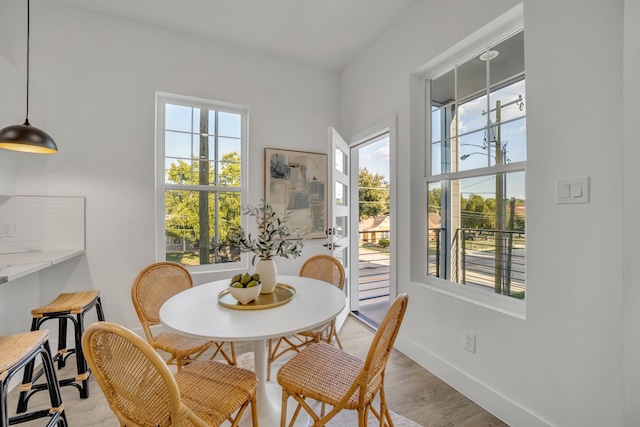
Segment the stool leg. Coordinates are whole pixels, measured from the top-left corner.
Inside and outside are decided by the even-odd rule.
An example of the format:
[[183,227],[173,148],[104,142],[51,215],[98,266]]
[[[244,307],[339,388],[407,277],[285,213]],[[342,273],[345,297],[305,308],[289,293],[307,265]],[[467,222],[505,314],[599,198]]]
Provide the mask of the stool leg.
[[105,319],[104,313],[103,311],[100,297],[98,297],[97,300],[96,304],[97,316],[99,321],[104,321]]
[[[89,398],[89,383],[90,371],[83,353],[81,342],[84,329],[84,314],[95,306],[99,321],[104,321],[105,317],[99,296],[93,303],[88,305],[79,313],[75,317],[68,312],[51,313],[41,318],[33,318],[31,331],[39,329],[44,321],[58,318],[59,335],[58,340],[58,352],[52,359],[52,365],[57,362],[58,370],[66,366],[66,358],[75,352],[77,373],[74,377],[62,379],[57,381],[59,387],[71,385],[79,390],[80,398]],[[44,368],[39,370],[34,377],[34,361],[30,361],[25,368],[23,380],[23,387],[20,393],[17,411],[19,413],[26,412],[29,398],[35,393],[48,388],[46,384],[31,384],[43,374]],[[68,321],[73,321],[75,346],[72,350],[67,348],[67,339]],[[66,419],[60,422],[66,423]]]
[[[52,357],[48,340],[45,340],[31,351],[29,356],[20,363],[10,368],[7,375],[2,381],[2,401],[0,404],[0,426],[5,427],[30,421],[42,418],[49,418],[48,427],[59,426],[66,427],[68,424],[56,375],[55,364]],[[46,409],[41,409],[19,415],[9,418],[7,410],[7,401],[8,385],[14,374],[24,367],[35,362],[38,355],[40,355],[42,363],[42,372],[46,378],[45,388],[49,389],[50,404],[50,408]]]
[[63,317],[60,317],[58,323],[59,332],[58,335],[58,354],[54,358],[54,360],[57,359],[58,368],[59,370],[65,367],[66,363],[67,349],[67,318]]
[[66,414],[63,407],[62,399],[53,361],[48,340],[44,342],[44,344],[41,353],[44,372],[47,380],[51,404],[52,417],[57,417],[60,419],[63,426],[67,426]]
[[2,395],[0,399],[0,427],[8,427],[9,423],[8,419],[8,415],[7,396],[9,392],[8,388],[9,382],[9,378],[4,378],[1,383],[0,388],[1,386],[0,392]]
[[75,323],[75,350],[77,369],[78,376],[77,379],[82,381],[82,385],[80,388],[80,398],[87,398],[89,395],[89,390],[88,379],[89,375],[87,363],[83,352],[81,343],[82,341],[82,336],[84,329],[84,324],[83,320],[85,311],[77,315],[77,319]]
[[[19,396],[18,404],[16,413],[24,413],[27,409],[29,389],[25,386],[31,384],[33,377],[33,373],[35,365],[35,360],[31,359],[28,363],[24,368],[22,386]],[[34,317],[32,320],[31,331],[39,330],[39,319]]]

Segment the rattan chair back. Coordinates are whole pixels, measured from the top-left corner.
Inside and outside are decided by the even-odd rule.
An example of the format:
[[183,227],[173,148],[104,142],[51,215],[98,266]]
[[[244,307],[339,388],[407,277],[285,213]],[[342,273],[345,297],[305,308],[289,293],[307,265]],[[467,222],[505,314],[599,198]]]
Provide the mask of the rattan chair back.
[[236,427],[245,411],[251,405],[252,426],[257,427],[257,413],[256,400],[257,376],[251,371],[210,360],[193,361],[174,376],[162,358],[149,343],[125,327],[109,322],[97,322],[87,328],[82,338],[82,345],[87,361],[111,408],[122,426],[148,427],[163,426],[219,426],[228,421],[232,427]]
[[[267,381],[271,379],[271,368],[274,361],[289,352],[293,352],[297,353],[302,349],[312,343],[323,341],[337,344],[339,348],[343,348],[339,339],[335,322],[335,318],[333,320],[323,325],[318,326],[313,330],[300,332],[291,336],[279,337],[274,346],[274,340],[270,339],[268,345]],[[299,272],[299,276],[311,278],[323,281],[331,284],[343,290],[345,279],[345,271],[340,261],[335,257],[328,255],[317,255],[311,257],[305,261]]]
[[310,258],[304,263],[299,272],[299,276],[318,279],[333,284],[342,290],[344,286],[345,276],[345,271],[339,260],[332,256],[328,255],[317,255]]
[[383,378],[383,373],[389,358],[399,331],[408,303],[408,295],[402,292],[394,301],[388,310],[377,331],[371,343],[363,369],[365,381],[361,384],[360,399],[366,399],[365,393],[374,393],[378,390]]
[[132,287],[132,300],[139,318],[142,323],[146,334],[150,327],[160,323],[159,312],[163,303],[173,296],[184,290],[191,288],[193,284],[190,273],[181,264],[170,262],[158,262],[148,266],[138,273]]
[[[332,418],[342,410],[358,410],[358,426],[362,427],[367,425],[368,415],[371,410],[381,425],[393,425],[387,405],[384,388],[385,369],[405,313],[409,296],[404,292],[394,300],[373,339],[365,361],[359,358],[324,342],[313,343],[282,366],[278,373],[277,379],[283,390],[281,427],[286,427],[287,402],[292,396],[298,404],[289,425],[293,425],[301,408],[308,412],[314,422],[313,426],[323,426]],[[309,404],[306,399],[312,399],[322,403],[320,415]],[[379,396],[379,411],[372,407],[376,396]],[[333,408],[325,414],[325,404]]]
[[148,343],[131,331],[120,326],[109,322],[97,322],[86,329],[82,339],[82,344],[88,363],[110,406],[122,425],[148,426],[179,425],[184,420],[191,417],[191,410],[181,402],[179,389],[171,372],[163,359]]
[[208,349],[215,345],[214,353],[210,358],[215,358],[219,353],[229,364],[236,365],[236,359],[234,343],[229,343],[230,354],[223,349],[224,343],[188,337],[172,332],[163,332],[154,335],[151,327],[160,324],[159,312],[162,305],[171,297],[193,286],[192,277],[186,268],[180,264],[172,262],[157,262],[146,267],[139,273],[133,283],[131,293],[132,301],[143,328],[147,341],[156,349],[170,353],[170,357],[167,361],[168,364],[176,363],[179,371],[185,363],[189,363],[202,355]]

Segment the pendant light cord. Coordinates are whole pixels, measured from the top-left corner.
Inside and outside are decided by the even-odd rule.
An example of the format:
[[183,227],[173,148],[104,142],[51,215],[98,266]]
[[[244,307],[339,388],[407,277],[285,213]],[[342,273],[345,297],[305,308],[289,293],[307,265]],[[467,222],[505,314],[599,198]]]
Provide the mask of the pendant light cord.
[[[0,149],[4,149],[30,153],[43,153],[52,154],[58,151],[55,141],[44,131],[30,125],[28,116],[29,112],[30,68],[30,0],[26,0],[27,4],[27,47],[26,52],[27,56],[26,61],[26,111],[25,120],[22,125],[17,124],[0,129]],[[0,412],[3,412],[1,408]]]
[[26,65],[27,70],[26,93],[26,110],[25,125],[30,125],[28,120],[29,108],[29,82],[30,74],[29,76],[30,46],[30,0],[27,0],[27,10],[28,14],[27,19],[27,61]]

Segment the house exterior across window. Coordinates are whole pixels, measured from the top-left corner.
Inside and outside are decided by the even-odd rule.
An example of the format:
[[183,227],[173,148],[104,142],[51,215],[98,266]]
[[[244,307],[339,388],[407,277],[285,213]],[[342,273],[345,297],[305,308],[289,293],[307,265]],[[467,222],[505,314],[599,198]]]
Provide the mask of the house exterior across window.
[[390,219],[389,215],[379,215],[379,216],[362,219],[359,223],[359,227],[360,243],[379,243],[380,239],[390,239]]

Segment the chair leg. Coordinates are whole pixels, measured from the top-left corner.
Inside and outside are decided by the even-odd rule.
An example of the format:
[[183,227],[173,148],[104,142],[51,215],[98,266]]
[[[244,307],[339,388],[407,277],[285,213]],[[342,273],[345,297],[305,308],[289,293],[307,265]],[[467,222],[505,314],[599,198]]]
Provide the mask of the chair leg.
[[364,406],[366,407],[358,410],[358,427],[367,427],[368,425],[368,406]]
[[337,330],[335,323],[335,320],[330,323],[328,334],[325,336],[324,341],[331,345],[334,345],[333,341],[335,338],[338,348],[343,349],[343,348],[338,335]]
[[251,405],[252,425],[254,427],[258,427],[257,403],[257,399],[255,393],[251,401]]
[[381,426],[383,425],[383,421],[386,417],[387,424],[391,427],[395,427],[391,417],[388,407],[384,390],[384,383],[380,389],[380,410]]
[[[289,397],[289,394],[284,390],[283,389],[282,396],[281,419],[280,427],[286,427],[287,403]],[[270,344],[271,347],[271,340],[269,340]]]
[[269,338],[268,342],[267,357],[267,375],[266,377],[267,381],[270,381],[271,370],[273,359],[273,348],[272,350],[273,344],[273,340]]
[[249,406],[250,402],[245,402],[239,409],[236,413],[236,417],[230,417],[226,420],[231,423],[231,427],[238,427],[240,421],[244,413],[248,406]]
[[337,344],[340,349],[343,349],[343,347],[340,340],[338,335],[335,329],[332,330],[333,337],[335,340]]
[[237,366],[237,362],[235,345],[234,342],[230,342],[230,347],[232,355],[231,357],[232,359],[232,363],[230,363],[234,366]]
[[[210,360],[214,360],[217,355],[219,354],[225,359],[228,364],[232,366],[236,366],[237,364],[235,346],[233,342],[229,342],[230,348],[231,356],[226,352],[224,351],[223,347],[226,342],[215,342],[214,345],[216,349],[212,356],[211,355]],[[204,351],[195,356],[194,359],[199,357]]]

